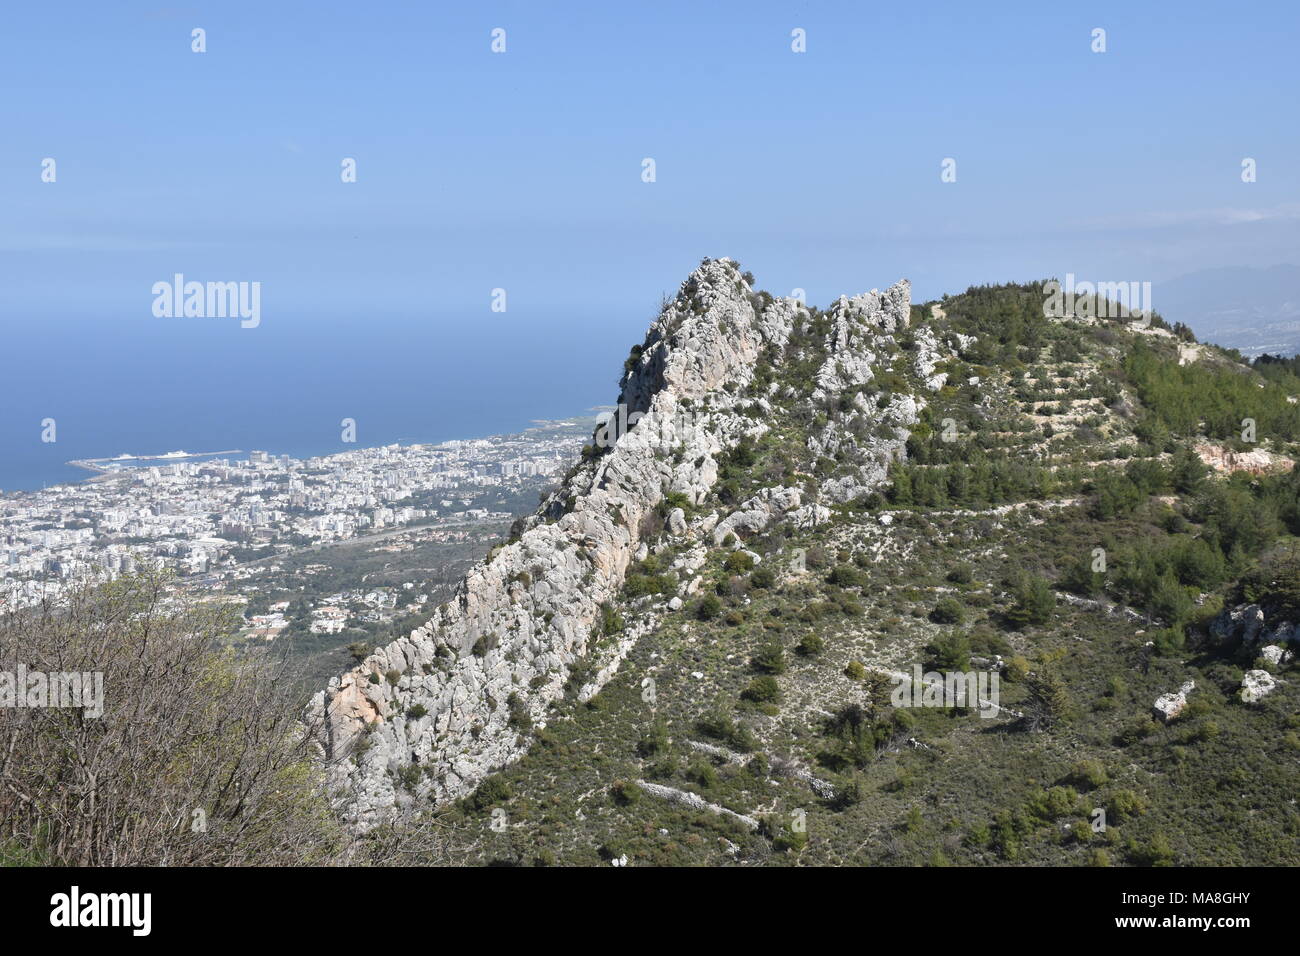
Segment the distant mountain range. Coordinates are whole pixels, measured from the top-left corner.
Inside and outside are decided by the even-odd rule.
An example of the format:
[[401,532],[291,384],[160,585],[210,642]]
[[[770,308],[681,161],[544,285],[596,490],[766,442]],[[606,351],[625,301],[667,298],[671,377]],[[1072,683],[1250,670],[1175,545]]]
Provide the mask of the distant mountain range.
[[1192,328],[1200,340],[1238,349],[1244,355],[1255,356],[1265,352],[1288,355],[1300,353],[1300,265],[1281,264],[1267,267],[1230,267],[1202,270],[1156,285],[1153,291],[1154,308],[1168,321],[1184,323]]

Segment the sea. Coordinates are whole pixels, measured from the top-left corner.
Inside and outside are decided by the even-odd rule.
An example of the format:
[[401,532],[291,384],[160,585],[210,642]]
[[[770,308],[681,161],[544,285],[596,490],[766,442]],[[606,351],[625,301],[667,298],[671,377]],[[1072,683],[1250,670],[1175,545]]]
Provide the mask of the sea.
[[[265,319],[257,328],[241,328],[236,320],[7,319],[0,329],[0,491],[29,490],[89,478],[92,472],[65,463],[81,459],[237,450],[306,457],[392,443],[433,442],[518,432],[538,421],[570,418],[616,402],[618,375],[630,344],[644,332],[644,319],[615,320],[596,315],[524,322],[487,314],[471,318],[417,315],[320,319],[312,317]],[[355,421],[356,443],[344,443],[345,418]]]

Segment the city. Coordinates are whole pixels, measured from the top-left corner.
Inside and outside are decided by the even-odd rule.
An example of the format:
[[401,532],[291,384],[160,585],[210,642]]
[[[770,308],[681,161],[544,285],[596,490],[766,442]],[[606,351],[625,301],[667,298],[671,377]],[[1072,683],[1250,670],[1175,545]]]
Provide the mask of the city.
[[[149,569],[174,571],[181,585],[221,594],[256,577],[274,557],[366,536],[370,541],[393,536],[384,546],[397,550],[411,546],[409,537],[451,541],[465,536],[460,524],[509,520],[513,513],[486,507],[504,496],[523,497],[531,509],[536,492],[557,480],[576,457],[590,429],[585,418],[540,423],[518,434],[427,444],[394,444],[302,459],[252,450],[245,459],[177,460],[162,464],[129,465],[120,457],[86,481],[36,491],[0,493],[0,611],[53,600],[78,584]],[[345,616],[333,604],[313,616],[313,632],[341,632]],[[273,606],[248,622],[266,637],[284,625],[283,607]],[[378,610],[394,598],[361,590],[360,598]]]

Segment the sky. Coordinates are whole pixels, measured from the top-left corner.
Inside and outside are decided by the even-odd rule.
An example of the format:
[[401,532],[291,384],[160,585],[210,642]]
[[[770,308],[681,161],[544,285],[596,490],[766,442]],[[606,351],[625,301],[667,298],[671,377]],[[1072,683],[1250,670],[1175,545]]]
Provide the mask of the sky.
[[[270,374],[296,381],[305,405],[354,359],[357,397],[401,374],[455,383],[439,402],[524,380],[537,412],[574,400],[612,401],[620,359],[701,256],[734,256],[776,295],[802,289],[813,304],[909,278],[918,301],[988,282],[1059,276],[1159,282],[1209,267],[1300,263],[1300,127],[1295,121],[1300,5],[1292,3],[564,3],[236,2],[171,5],[151,2],[9,4],[0,43],[0,334],[20,356],[0,390],[0,440],[58,397],[115,394],[124,376],[157,375],[160,389],[209,393],[209,405],[233,394],[257,394]],[[152,285],[179,272],[189,280],[260,282],[262,323],[154,317]],[[133,392],[98,412],[128,420],[148,398]],[[356,182],[341,181],[343,159],[356,160]],[[1255,160],[1257,181],[1242,182],[1242,159]],[[493,289],[506,290],[506,312],[492,312]],[[492,52],[492,30],[505,30],[505,53]],[[55,159],[56,181],[42,182],[44,159]],[[192,51],[194,28],[205,30],[205,53]],[[942,181],[944,160],[955,159],[956,181]],[[1105,29],[1105,52],[1093,52],[1095,29]],[[803,30],[806,52],[793,51],[793,30]],[[655,160],[654,182],[643,181],[644,159]],[[221,374],[198,368],[214,355]]]

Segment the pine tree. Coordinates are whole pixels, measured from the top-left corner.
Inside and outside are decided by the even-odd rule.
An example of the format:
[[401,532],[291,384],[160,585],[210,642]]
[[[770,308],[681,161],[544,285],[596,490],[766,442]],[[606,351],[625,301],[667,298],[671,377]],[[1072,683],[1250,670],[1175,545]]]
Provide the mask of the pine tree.
[[1025,726],[1031,731],[1050,730],[1062,723],[1068,718],[1071,702],[1068,691],[1064,683],[1048,665],[1042,665],[1027,675],[1024,682],[1027,694],[1023,707]]

